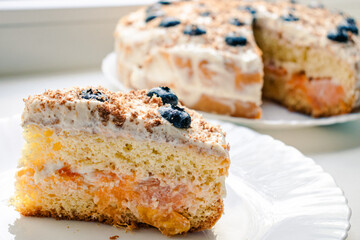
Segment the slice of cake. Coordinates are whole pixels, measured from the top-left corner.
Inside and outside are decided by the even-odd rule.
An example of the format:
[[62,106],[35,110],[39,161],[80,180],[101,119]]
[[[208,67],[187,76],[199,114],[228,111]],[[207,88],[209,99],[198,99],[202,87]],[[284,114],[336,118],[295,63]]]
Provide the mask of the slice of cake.
[[99,88],[74,88],[66,90],[48,91],[39,95],[31,96],[25,100],[25,108],[22,119],[26,143],[16,177],[16,192],[12,203],[20,213],[26,216],[40,216],[100,222],[132,229],[142,224],[154,226],[167,236],[211,228],[222,215],[225,190],[224,181],[228,171],[229,163],[228,145],[225,141],[225,134],[219,127],[209,124],[197,113],[178,104],[177,96],[166,87],[156,88],[149,91],[144,90],[127,93],[114,93],[100,87]]
[[174,89],[182,103],[189,107],[199,110],[249,118],[260,118],[261,90],[263,83],[263,67],[261,59],[261,52],[256,45],[252,30],[252,15],[246,10],[240,10],[236,8],[237,3],[233,1],[199,1],[167,2],[163,1],[149,7],[141,9],[121,19],[116,29],[115,36],[115,45],[117,56],[117,65],[120,79],[127,87],[135,89],[151,88],[160,85],[166,85]]
[[266,97],[281,103],[290,109],[302,112],[317,117],[336,115],[350,112],[359,105],[360,85],[360,40],[358,28],[355,20],[343,14],[331,12],[320,5],[314,5],[306,6],[289,2],[268,3],[261,1],[252,2],[252,6],[257,12],[254,28],[256,41],[263,52],[265,75],[263,94]]

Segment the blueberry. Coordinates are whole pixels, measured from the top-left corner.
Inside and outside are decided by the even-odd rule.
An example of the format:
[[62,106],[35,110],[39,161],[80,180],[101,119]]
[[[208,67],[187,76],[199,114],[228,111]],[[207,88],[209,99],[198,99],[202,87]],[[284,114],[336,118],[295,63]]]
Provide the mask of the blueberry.
[[161,22],[159,26],[162,27],[166,27],[164,28],[171,27],[175,26],[181,23],[180,20],[177,19],[172,17],[165,17]]
[[349,40],[347,32],[343,31],[333,31],[335,32],[330,32],[327,36],[327,38],[333,41],[339,42],[341,43],[345,43]]
[[291,13],[289,13],[286,15],[281,16],[281,19],[288,22],[298,21],[299,19],[299,18],[295,16]]
[[257,13],[256,9],[250,6],[241,6],[237,8],[240,10],[245,10],[249,12],[250,14],[255,15]]
[[356,22],[354,18],[347,18],[346,21],[349,25],[356,25]]
[[211,12],[210,11],[206,11],[199,14],[204,17],[212,15],[211,14]]
[[227,45],[232,46],[245,46],[247,44],[247,40],[246,37],[241,36],[233,34],[228,34],[225,38],[225,43],[226,41]]
[[158,1],[159,4],[164,5],[169,5],[173,2],[169,1]]
[[174,127],[182,129],[186,129],[190,127],[191,123],[191,118],[190,116],[184,109],[177,106],[172,105],[170,106],[164,106],[162,107],[158,110],[161,116],[173,125]]
[[107,96],[103,94],[103,93],[96,89],[95,90],[91,89],[86,89],[88,90],[82,90],[80,96],[82,99],[86,99],[88,100],[92,99],[97,100],[101,102],[103,102],[108,101],[108,100]]
[[149,12],[146,17],[145,20],[145,22],[149,22],[154,19],[160,16],[163,16],[164,15],[163,11],[159,10],[157,11]]
[[164,104],[178,105],[178,99],[176,95],[172,92],[170,88],[166,87],[158,87],[150,90],[147,94],[147,96],[151,98],[154,95],[161,98],[163,103]]
[[231,18],[229,21],[230,24],[237,26],[241,26],[245,25],[245,23],[241,21],[237,18]]
[[185,26],[184,30],[184,34],[186,34],[192,36],[197,36],[201,35],[206,34],[206,30],[202,28],[195,25],[189,25]]
[[148,22],[156,18],[157,16],[158,15],[151,14],[149,15],[147,15],[145,19],[145,22]]
[[357,35],[359,34],[359,31],[356,25],[352,25],[348,24],[350,25],[340,25],[337,27],[338,31],[338,32],[342,32],[345,31],[345,32],[349,31]]

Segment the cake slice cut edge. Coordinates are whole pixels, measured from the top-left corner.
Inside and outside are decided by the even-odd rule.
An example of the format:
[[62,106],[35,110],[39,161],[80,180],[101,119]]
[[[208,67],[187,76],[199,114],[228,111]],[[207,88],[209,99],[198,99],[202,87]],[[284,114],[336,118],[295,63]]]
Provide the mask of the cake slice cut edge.
[[[219,127],[209,124],[197,113],[178,104],[176,107],[166,103],[166,99],[156,95],[148,96],[148,90],[134,91],[127,94],[121,93],[113,93],[101,87],[91,88],[75,88],[59,91],[47,91],[43,94],[29,97],[25,102],[25,110],[23,116],[24,137],[26,141],[16,178],[16,193],[11,202],[20,213],[26,216],[41,216],[75,220],[96,221],[130,229],[136,228],[145,224],[158,228],[162,233],[169,236],[188,232],[199,231],[211,228],[222,215],[225,190],[224,182],[229,166],[228,145],[225,141],[225,135]],[[188,127],[181,128],[175,127],[176,123],[167,121],[161,113],[165,109],[172,109],[176,116],[188,113],[192,120]]]

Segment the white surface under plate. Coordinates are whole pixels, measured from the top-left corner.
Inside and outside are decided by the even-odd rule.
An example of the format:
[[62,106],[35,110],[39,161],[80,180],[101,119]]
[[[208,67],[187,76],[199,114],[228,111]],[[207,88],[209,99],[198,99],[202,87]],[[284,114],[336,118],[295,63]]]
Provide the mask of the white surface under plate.
[[[174,237],[170,239],[184,239],[253,240],[336,240],[345,239],[349,228],[350,210],[342,191],[336,185],[332,177],[310,159],[304,156],[294,148],[288,146],[268,136],[261,135],[251,130],[228,123],[221,123],[224,130],[228,133],[227,138],[231,146],[231,165],[228,177],[226,181],[227,195],[224,201],[225,207],[225,213],[211,230]],[[7,204],[14,191],[13,185],[16,162],[19,157],[23,141],[21,137],[20,117],[16,116],[12,118],[0,120],[0,150],[1,154],[0,169],[0,239],[9,240],[64,240],[108,240],[110,236],[118,235],[120,239],[169,239],[161,234],[155,229],[142,229],[129,232],[102,224],[76,221],[59,221],[48,218],[23,217]]]
[[[261,119],[251,119],[214,114],[207,113],[203,112],[203,115],[208,118],[223,120],[255,128],[261,128],[265,129],[276,128],[296,128],[316,126],[327,125],[352,121],[360,119],[360,111],[359,109],[352,113],[337,116],[322,118],[314,118],[300,113],[288,111],[286,108],[270,101],[265,100],[262,105],[263,113]],[[116,53],[109,53],[104,59],[102,63],[102,70],[106,78],[113,86],[122,91],[128,91],[129,89],[124,86],[118,79],[116,65]]]

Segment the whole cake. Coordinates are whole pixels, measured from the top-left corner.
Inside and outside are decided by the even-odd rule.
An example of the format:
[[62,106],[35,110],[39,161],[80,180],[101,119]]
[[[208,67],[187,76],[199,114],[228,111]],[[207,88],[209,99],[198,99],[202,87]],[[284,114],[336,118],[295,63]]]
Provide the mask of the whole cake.
[[211,228],[223,213],[224,181],[228,171],[229,163],[228,145],[225,141],[225,133],[218,127],[206,122],[201,116],[192,110],[183,107],[178,103],[176,95],[167,87],[155,88],[149,91],[141,90],[128,93],[114,93],[100,87],[95,87],[50,91],[25,99],[25,108],[22,119],[26,142],[16,177],[16,192],[12,202],[18,211],[25,216],[40,216],[100,222],[132,229],[143,224],[157,227],[164,235],[172,235]]
[[162,1],[132,13],[120,19],[115,32],[115,45],[119,77],[126,87],[136,89],[153,87],[160,84],[172,87],[184,104],[195,109],[240,117],[257,118],[261,116],[261,96],[278,102],[293,110],[301,112],[317,117],[337,115],[350,112],[360,105],[359,97],[360,87],[360,41],[358,25],[354,19],[341,13],[331,12],[318,3],[307,6],[298,4],[293,1],[272,3],[263,1],[246,1],[232,0],[226,1],[200,0],[198,1]]

